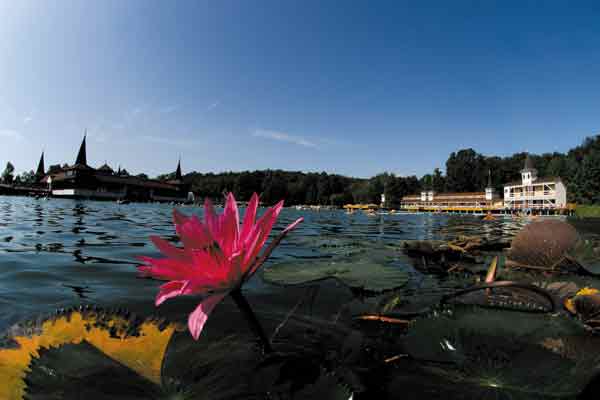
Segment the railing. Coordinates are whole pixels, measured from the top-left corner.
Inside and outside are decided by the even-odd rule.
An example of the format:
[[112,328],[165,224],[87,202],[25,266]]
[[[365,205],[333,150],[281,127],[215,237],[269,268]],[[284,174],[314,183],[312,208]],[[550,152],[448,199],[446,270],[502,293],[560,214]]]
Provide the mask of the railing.
[[540,191],[536,192],[532,192],[516,193],[511,193],[507,196],[510,198],[520,198],[541,197],[553,197],[557,194],[556,193],[555,191]]

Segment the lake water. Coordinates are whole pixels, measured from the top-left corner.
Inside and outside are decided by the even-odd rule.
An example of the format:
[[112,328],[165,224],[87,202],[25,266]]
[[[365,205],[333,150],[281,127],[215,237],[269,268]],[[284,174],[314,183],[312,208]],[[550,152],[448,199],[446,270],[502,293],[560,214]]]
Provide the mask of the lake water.
[[[0,330],[23,319],[81,303],[90,303],[106,306],[126,305],[140,310],[153,311],[152,301],[157,291],[157,282],[136,278],[136,256],[144,255],[159,256],[149,239],[150,234],[173,239],[175,234],[172,222],[172,206],[160,204],[137,204],[119,205],[111,202],[81,201],[54,199],[48,201],[19,197],[0,197]],[[367,216],[361,213],[347,215],[342,211],[326,211],[318,212],[284,209],[274,229],[275,233],[300,216],[306,219],[275,251],[270,262],[288,260],[317,259],[331,255],[323,245],[335,241],[386,243],[394,244],[407,239],[450,239],[462,234],[498,236],[510,236],[522,225],[508,219],[482,224],[478,217],[447,215],[389,215]],[[269,292],[269,287],[255,278],[247,290]],[[182,213],[202,215],[202,208],[182,207]]]
[[[484,222],[480,216],[415,214],[383,215],[347,214],[342,211],[303,211],[284,209],[274,229],[275,234],[301,215],[306,220],[282,242],[264,268],[290,264],[306,269],[325,263],[363,263],[385,263],[407,274],[408,281],[403,290],[373,297],[331,280],[314,285],[286,286],[268,284],[259,273],[243,289],[269,334],[277,337],[280,348],[312,340],[310,346],[294,351],[308,353],[321,360],[314,365],[299,356],[283,361],[277,384],[285,380],[289,369],[300,369],[301,390],[294,392],[295,382],[272,398],[332,398],[345,400],[360,386],[353,377],[358,372],[370,388],[365,392],[385,398],[403,398],[404,387],[411,387],[413,398],[484,398],[480,388],[493,389],[495,398],[511,398],[527,371],[517,377],[503,373],[516,370],[524,364],[521,357],[517,367],[500,362],[506,354],[491,354],[483,366],[476,364],[475,371],[490,369],[498,379],[513,382],[510,388],[496,389],[499,384],[465,378],[463,364],[462,375],[440,374],[452,381],[464,381],[476,389],[464,392],[459,385],[449,387],[447,381],[430,383],[432,371],[409,363],[380,370],[377,363],[398,351],[398,333],[379,327],[371,334],[372,326],[356,330],[354,316],[372,312],[386,302],[402,303],[407,315],[436,305],[441,296],[475,283],[473,275],[440,276],[421,273],[402,251],[402,241],[428,239],[449,240],[465,235],[508,241],[527,223],[506,217]],[[157,315],[184,322],[198,300],[187,296],[171,299],[157,308],[153,306],[159,282],[138,277],[136,255],[160,256],[148,238],[151,234],[175,240],[171,205],[137,204],[119,205],[107,202],[0,197],[0,330],[4,331],[17,322],[51,314],[56,310],[85,304],[99,306],[105,309],[124,308],[142,316]],[[241,333],[249,337],[247,325],[231,300],[227,299],[213,311],[198,343],[191,342],[187,331],[179,333],[165,359],[162,373],[169,376],[181,374],[191,367],[180,359],[191,350],[206,351],[208,343],[214,343],[208,362],[205,353],[199,354],[208,372],[201,376],[174,378],[180,384],[203,383],[188,392],[202,393],[209,398],[266,398],[247,394],[247,386],[234,396],[216,395],[221,390],[246,372],[236,370],[247,364],[249,370],[265,368],[253,362],[261,358],[241,352],[231,356],[232,349],[248,349],[248,342],[226,342]],[[481,313],[478,321],[457,311],[453,318],[435,327],[442,315],[434,314],[415,328],[416,336],[408,335],[399,348],[411,342],[416,353],[432,344],[419,342],[434,336],[455,322],[481,324],[483,331],[500,322],[492,310]],[[552,333],[558,324],[552,321],[551,328],[538,328],[549,320],[523,313],[524,317],[499,313],[507,322],[498,326],[527,326],[526,339],[546,329]],[[434,339],[433,345],[452,353],[460,340],[457,335]],[[532,392],[545,391],[556,378],[552,375],[541,377],[537,374]],[[344,348],[338,353],[320,347],[328,340]],[[340,394],[316,395],[326,388],[336,387],[341,379]],[[180,207],[182,213],[202,215],[202,208]],[[322,368],[331,368],[337,383],[328,382]],[[588,234],[597,234],[598,223],[581,227]],[[128,377],[112,384],[116,388],[130,383]],[[441,356],[436,353],[418,355],[425,360]],[[568,375],[576,369],[569,363],[569,373],[556,370],[556,374]],[[243,357],[232,368],[230,357]],[[575,379],[561,386],[571,390]],[[93,358],[89,349],[82,347],[80,351]],[[531,360],[540,358],[532,349],[519,350],[532,351]],[[335,363],[326,355],[336,353]],[[490,339],[486,339],[483,347],[490,346]],[[499,341],[498,348],[504,349],[505,343]],[[433,374],[440,379],[439,367],[443,362]],[[50,375],[39,379],[47,383]],[[471,339],[464,343],[477,343]]]

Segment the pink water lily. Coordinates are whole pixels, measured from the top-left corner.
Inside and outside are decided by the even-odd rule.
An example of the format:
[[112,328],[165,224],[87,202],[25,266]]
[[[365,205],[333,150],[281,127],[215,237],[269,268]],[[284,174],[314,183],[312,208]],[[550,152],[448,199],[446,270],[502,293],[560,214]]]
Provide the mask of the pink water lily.
[[[145,264],[137,268],[145,275],[168,282],[161,286],[155,302],[157,307],[171,297],[183,295],[202,295],[202,300],[195,310],[189,315],[188,322],[189,329],[194,339],[198,338],[212,310],[226,295],[231,294],[238,305],[240,301],[245,302],[240,289],[264,263],[286,234],[301,222],[300,218],[283,230],[261,254],[261,250],[265,244],[276,221],[283,207],[283,201],[268,209],[260,218],[256,219],[259,200],[257,194],[253,194],[246,210],[243,222],[240,227],[239,213],[234,196],[229,193],[223,214],[217,215],[211,202],[207,199],[204,206],[204,223],[197,216],[187,217],[174,209],[173,215],[176,232],[183,244],[183,248],[179,248],[156,236],[152,236],[151,240],[166,258],[139,257]],[[245,308],[249,308],[246,302]]]

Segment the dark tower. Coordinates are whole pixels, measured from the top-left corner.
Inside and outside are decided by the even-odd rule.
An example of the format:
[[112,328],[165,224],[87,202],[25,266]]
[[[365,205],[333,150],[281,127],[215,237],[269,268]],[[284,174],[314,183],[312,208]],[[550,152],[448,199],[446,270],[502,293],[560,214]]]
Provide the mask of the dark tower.
[[45,174],[44,154],[44,152],[42,152],[38,165],[36,172],[36,176],[38,179],[44,176]]
[[86,141],[87,131],[84,135],[84,137],[79,150],[75,163],[76,165],[78,164],[82,165],[87,166],[86,147]]
[[182,175],[180,163],[180,159],[179,159],[177,167],[175,174],[175,180],[177,180],[181,181],[182,179]]
[[524,163],[524,167],[522,171],[522,172],[526,172],[534,170],[533,163],[530,157],[529,153],[527,153],[526,156]]

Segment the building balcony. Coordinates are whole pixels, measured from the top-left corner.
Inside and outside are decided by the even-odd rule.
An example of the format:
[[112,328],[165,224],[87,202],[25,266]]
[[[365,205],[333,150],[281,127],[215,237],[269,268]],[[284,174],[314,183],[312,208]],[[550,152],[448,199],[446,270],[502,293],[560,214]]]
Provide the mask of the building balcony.
[[535,192],[531,192],[515,193],[505,194],[505,199],[517,200],[520,199],[539,199],[556,198],[556,191],[537,191]]

